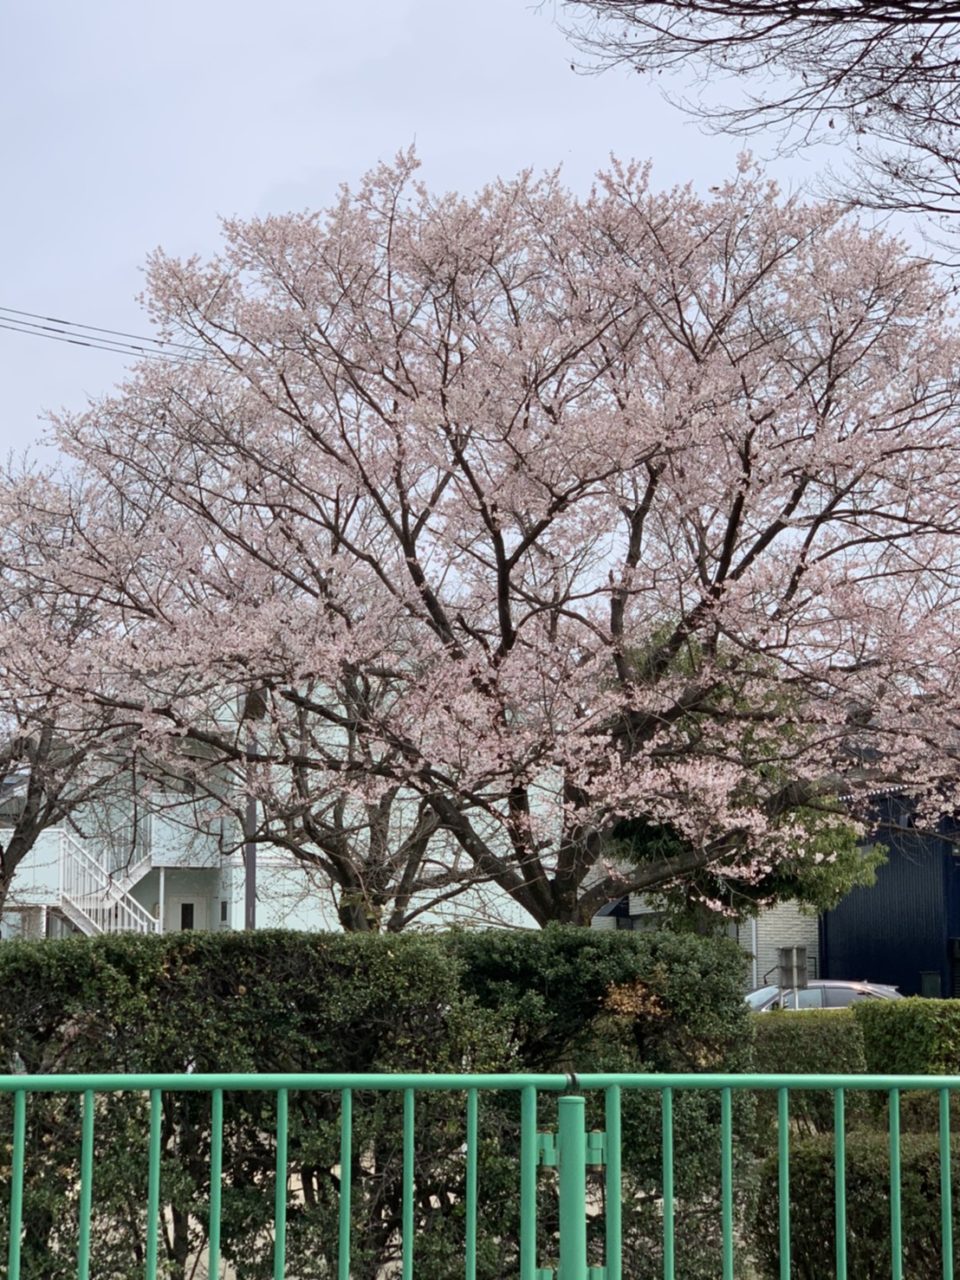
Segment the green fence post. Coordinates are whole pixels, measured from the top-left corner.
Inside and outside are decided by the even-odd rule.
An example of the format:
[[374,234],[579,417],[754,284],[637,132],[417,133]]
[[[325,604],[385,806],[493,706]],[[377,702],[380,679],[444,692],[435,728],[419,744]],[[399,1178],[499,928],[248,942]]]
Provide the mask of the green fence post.
[[890,1169],[890,1212],[891,1234],[892,1280],[903,1280],[903,1260],[901,1206],[900,1105],[900,1090],[892,1087],[889,1091],[889,1147]]
[[478,1136],[479,1108],[478,1091],[470,1088],[467,1095],[466,1138],[465,1239],[465,1280],[476,1280],[477,1272],[477,1224]]
[[559,1265],[558,1280],[587,1280],[586,1249],[586,1159],[585,1102],[582,1097],[561,1097],[558,1102],[559,1191]]
[[732,1093],[728,1087],[721,1091],[721,1208],[722,1230],[722,1268],[723,1280],[734,1280],[734,1223],[733,1200],[733,1149],[732,1126]]
[[675,1220],[674,1162],[673,1101],[673,1088],[665,1087],[661,1094],[662,1128],[663,1239],[663,1280],[675,1280]]
[[22,1225],[26,1125],[26,1092],[19,1088],[14,1094],[14,1118],[9,1222],[8,1265],[8,1280],[19,1280]]
[[210,1280],[218,1280],[220,1274],[223,1162],[223,1088],[217,1088],[213,1090],[211,1102],[210,1194],[208,1248],[208,1271]]
[[781,1087],[777,1090],[778,1106],[778,1176],[779,1210],[780,1274],[781,1280],[790,1280],[791,1273],[790,1226],[789,1130],[789,1092],[787,1087]]
[[845,1094],[843,1088],[834,1090],[834,1134],[835,1156],[835,1198],[836,1268],[837,1280],[847,1280],[846,1209],[846,1147]]
[[289,1112],[288,1089],[282,1088],[277,1091],[276,1144],[275,1219],[274,1258],[274,1280],[284,1280],[286,1256],[286,1226],[288,1175],[288,1134]]
[[158,1260],[160,1186],[162,1143],[162,1096],[160,1088],[150,1089],[148,1170],[147,1224],[145,1267],[145,1280],[157,1280]]
[[622,1280],[622,1131],[621,1088],[614,1084],[605,1090],[605,1118],[607,1159],[605,1182],[605,1253],[606,1280]]
[[941,1213],[943,1280],[954,1280],[953,1258],[953,1245],[950,1116],[950,1090],[941,1088],[939,1095],[939,1133],[941,1192]]
[[351,1256],[351,1206],[352,1184],[352,1089],[346,1088],[341,1091],[341,1117],[340,1174],[338,1216],[338,1280],[350,1280]]
[[525,1086],[521,1093],[520,1215],[520,1280],[536,1280],[537,1262],[537,1091],[534,1086]]
[[414,1280],[414,1251],[415,1151],[415,1089],[407,1088],[403,1093],[402,1203],[401,1214],[401,1224],[402,1280]]
[[91,1229],[95,1098],[92,1090],[86,1090],[82,1096],[81,1179],[80,1184],[79,1225],[78,1280],[89,1280],[90,1266]]

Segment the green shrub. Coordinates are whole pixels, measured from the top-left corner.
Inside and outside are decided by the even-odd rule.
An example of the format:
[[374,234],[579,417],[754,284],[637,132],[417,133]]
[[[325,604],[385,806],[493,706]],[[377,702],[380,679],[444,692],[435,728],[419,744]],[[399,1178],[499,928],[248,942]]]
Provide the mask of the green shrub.
[[[754,1041],[754,1071],[765,1074],[788,1073],[813,1074],[862,1074],[866,1069],[862,1031],[851,1010],[822,1010],[780,1011],[751,1015]],[[808,1135],[833,1131],[834,1101],[831,1091],[790,1091],[790,1117],[795,1130]],[[758,1135],[762,1150],[767,1151],[775,1141],[777,1102],[775,1093],[768,1091],[758,1096]],[[867,1099],[861,1094],[848,1092],[845,1099],[845,1112],[848,1126],[855,1126],[867,1116]]]
[[[960,1070],[960,1000],[916,998],[895,1001],[871,1001],[855,1006],[855,1017],[863,1032],[867,1069],[872,1074],[957,1074]],[[939,1122],[939,1100],[935,1093],[910,1091],[901,1094],[901,1117],[904,1130],[936,1132]],[[952,1093],[950,1106],[953,1128],[960,1128],[960,1096]],[[874,1109],[879,1112],[882,1106],[879,1099],[873,1098]]]
[[[888,1141],[883,1133],[863,1131],[849,1135],[846,1146],[847,1280],[873,1280],[891,1274],[890,1175]],[[792,1141],[790,1155],[791,1280],[832,1280],[836,1276],[834,1151],[832,1138],[825,1135]],[[933,1280],[942,1274],[939,1146],[935,1135],[904,1134],[901,1143],[901,1182],[903,1274],[913,1280]],[[775,1157],[763,1163],[754,1238],[757,1258],[763,1276],[773,1280],[780,1275],[778,1169]],[[960,1173],[960,1141],[955,1140],[950,1154],[954,1186]],[[954,1237],[960,1230],[960,1201],[953,1197]]]
[[[0,945],[0,1057],[14,1069],[35,1072],[374,1072],[739,1070],[749,1065],[749,1033],[742,996],[743,957],[731,942],[557,929],[538,933],[424,935],[184,934]],[[22,1280],[64,1280],[76,1273],[78,1098],[43,1094],[30,1099]],[[104,1095],[97,1104],[92,1274],[118,1280],[142,1276],[146,1194],[147,1100],[143,1095]],[[288,1269],[307,1280],[335,1275],[339,1181],[339,1095],[290,1092],[289,1141]],[[271,1274],[275,1106],[272,1096],[230,1091],[224,1098],[223,1251],[238,1280],[263,1280]],[[419,1280],[445,1280],[462,1270],[464,1226],[464,1096],[418,1094],[416,1106],[416,1272]],[[401,1095],[356,1091],[353,1101],[353,1267],[354,1280],[373,1280],[396,1263],[402,1180]],[[161,1274],[168,1280],[187,1280],[204,1246],[209,1189],[210,1101],[203,1094],[163,1095]],[[676,1099],[679,1255],[689,1280],[713,1280],[719,1255],[719,1103],[717,1097],[689,1095]],[[480,1115],[478,1280],[498,1280],[517,1271],[519,1099],[508,1093],[483,1097]],[[657,1098],[644,1094],[624,1100],[625,1280],[651,1280],[658,1274],[660,1121]],[[540,1266],[555,1261],[556,1208],[552,1170],[541,1172]],[[749,1168],[738,1169],[739,1222],[746,1222]],[[556,1098],[541,1099],[543,1128],[556,1127]],[[0,1147],[0,1200],[9,1193],[10,1166]],[[10,1100],[0,1099],[0,1127],[10,1133]],[[749,1108],[742,1105],[736,1115],[747,1149]],[[597,1099],[590,1098],[590,1125],[602,1128]]]
[[[179,934],[161,938],[120,937],[0,946],[0,1054],[29,1072],[153,1071],[348,1072],[505,1069],[515,1061],[496,1019],[461,992],[458,964],[438,940],[420,934],[400,938],[263,934]],[[138,1254],[145,1233],[147,1104],[141,1095],[112,1096],[98,1103],[93,1273],[117,1280],[143,1273]],[[270,1095],[230,1093],[224,1099],[224,1255],[240,1280],[268,1276],[276,1104]],[[39,1096],[31,1101],[26,1215],[32,1262],[25,1258],[23,1280],[59,1280],[75,1270],[77,1099]],[[293,1273],[332,1264],[338,1189],[339,1098],[334,1094],[293,1094],[290,1098],[289,1146],[291,1171],[304,1192],[289,1204],[288,1252]],[[354,1275],[372,1279],[392,1258],[401,1191],[399,1096],[363,1094],[354,1099]],[[163,1193],[169,1229],[164,1234],[164,1275],[185,1278],[204,1243],[210,1144],[209,1099],[201,1094],[163,1095]],[[418,1105],[418,1184],[424,1196],[452,1185],[462,1165],[462,1099],[438,1094]],[[423,1274],[441,1276],[453,1268],[451,1233],[433,1232]],[[486,1169],[496,1177],[498,1155],[493,1151]],[[9,1100],[0,1122],[9,1127]],[[491,1260],[492,1275],[504,1259]]]
[[597,1054],[604,1053],[604,1037],[594,1024],[599,1014],[607,1026],[629,1027],[635,1071],[712,1071],[748,1069],[751,1060],[748,1010],[742,995],[746,958],[733,941],[662,932],[649,934],[552,927],[542,931],[466,931],[449,934],[448,944],[462,965],[464,989],[482,1006],[500,1012],[526,1070],[597,1070]]
[[850,1009],[783,1011],[751,1015],[754,1039],[754,1070],[759,1073],[810,1073],[859,1074],[867,1070],[862,1030]]
[[[744,1071],[751,1063],[749,1015],[743,996],[745,954],[731,941],[668,933],[643,934],[554,928],[539,932],[463,932],[450,939],[464,966],[464,983],[481,1006],[501,1013],[524,1069],[647,1073]],[[675,1185],[677,1201],[676,1273],[690,1280],[713,1280],[720,1270],[720,1095],[683,1090],[674,1097]],[[624,1091],[622,1121],[624,1278],[651,1280],[662,1275],[661,1160],[661,1117],[659,1094]],[[734,1112],[738,1224],[745,1224],[752,1209],[753,1100],[735,1093]],[[555,1199],[541,1205],[541,1266],[551,1261],[549,1236],[557,1229]],[[588,1127],[604,1128],[600,1099],[588,1098]],[[543,1098],[542,1125],[554,1126],[555,1100]],[[599,1238],[591,1239],[592,1263],[599,1265],[602,1254]],[[591,1195],[603,1204],[602,1178],[592,1179]],[[603,1219],[593,1223],[598,1237]]]
[[864,1001],[854,1007],[855,1017],[862,1030],[868,1072],[880,1074],[955,1074],[960,1072],[960,1000],[915,997],[896,1001]]

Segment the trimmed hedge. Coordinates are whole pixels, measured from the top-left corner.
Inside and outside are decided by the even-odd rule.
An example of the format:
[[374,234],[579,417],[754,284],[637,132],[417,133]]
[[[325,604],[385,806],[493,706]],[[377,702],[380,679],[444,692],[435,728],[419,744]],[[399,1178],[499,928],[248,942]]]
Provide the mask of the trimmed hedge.
[[[897,1001],[877,1001],[863,1002],[854,1008],[856,1019],[862,1030],[868,1071],[879,1074],[960,1074],[960,1000],[913,997]],[[903,1094],[901,1100],[901,1121],[903,1129],[921,1132],[936,1131],[939,1121],[939,1103],[937,1094],[912,1091]],[[950,1108],[953,1128],[960,1128],[960,1095],[951,1094]],[[874,1096],[873,1105],[882,1123],[882,1103]]]
[[541,931],[460,931],[448,935],[447,944],[461,964],[463,989],[483,1007],[501,1012],[526,1070],[598,1070],[609,1055],[604,1047],[608,1037],[620,1044],[625,1032],[632,1071],[711,1071],[748,1069],[751,1061],[749,1013],[742,995],[746,958],[733,941],[662,932],[647,934],[551,927]]
[[[31,1072],[180,1071],[316,1072],[743,1069],[749,1065],[749,1031],[742,989],[744,958],[733,943],[700,938],[552,929],[539,933],[361,935],[180,933],[156,939],[126,936],[0,945],[0,1055],[13,1069]],[[79,1100],[40,1094],[30,1100],[22,1280],[66,1280],[75,1273]],[[117,1280],[142,1276],[146,1193],[146,1098],[111,1095],[97,1102],[92,1273]],[[288,1268],[306,1280],[335,1275],[339,1178],[339,1096],[291,1093],[289,1128]],[[271,1273],[275,1108],[271,1098],[231,1092],[224,1096],[223,1253],[239,1280],[265,1280]],[[446,1280],[463,1268],[464,1096],[418,1096],[416,1112],[416,1269],[418,1280]],[[355,1280],[373,1280],[396,1263],[402,1187],[401,1097],[360,1092],[354,1095],[353,1266]],[[209,1098],[186,1094],[164,1096],[162,1123],[163,1276],[187,1280],[205,1243],[210,1137]],[[712,1280],[719,1267],[719,1100],[691,1095],[677,1100],[678,1263],[688,1280]],[[504,1094],[482,1100],[480,1121],[479,1280],[517,1273],[519,1098]],[[661,1270],[659,1214],[660,1117],[656,1098],[638,1094],[623,1101],[625,1279],[652,1280]],[[541,1173],[540,1266],[555,1262],[556,1210],[552,1171]],[[738,1170],[738,1223],[747,1222],[751,1170]],[[737,1109],[739,1150],[752,1148],[749,1103]],[[10,1158],[0,1150],[0,1200],[9,1192]],[[555,1129],[555,1100],[544,1098],[541,1123]],[[9,1133],[10,1099],[0,1100],[0,1125]],[[590,1123],[601,1127],[594,1099]]]
[[[784,1011],[751,1015],[754,1040],[754,1069],[757,1073],[860,1074],[866,1070],[863,1036],[860,1026],[849,1009]],[[833,1131],[833,1094],[822,1091],[791,1091],[790,1114],[795,1130],[808,1135]],[[767,1092],[758,1098],[758,1132],[762,1150],[766,1151],[775,1141],[777,1102],[775,1093]],[[848,1126],[860,1123],[868,1113],[868,1100],[863,1094],[849,1093],[846,1098],[846,1117]]]
[[[744,1071],[751,1068],[749,1012],[743,997],[746,956],[732,941],[661,932],[642,935],[624,951],[618,932],[549,928],[542,932],[461,932],[450,940],[464,964],[464,984],[483,1007],[502,1012],[524,1069],[647,1073]],[[675,1192],[677,1200],[676,1268],[688,1280],[715,1280],[721,1265],[720,1167],[720,1094],[679,1092],[674,1097]],[[659,1094],[623,1091],[622,1102],[624,1276],[656,1280],[662,1275],[661,1156],[661,1117]],[[744,1228],[752,1209],[755,1180],[754,1099],[737,1094],[734,1098],[736,1217]],[[540,1202],[541,1266],[555,1261],[556,1198],[551,1192]],[[592,1265],[602,1265],[602,1216],[591,1221]],[[588,1096],[587,1127],[605,1128],[601,1098]],[[604,1204],[602,1173],[591,1175],[589,1191],[593,1203]],[[554,1102],[541,1098],[541,1127],[555,1126]]]
[[805,1073],[862,1073],[867,1069],[862,1029],[851,1009],[819,1010],[812,1009],[796,1011],[784,1010],[751,1015],[754,1040],[754,1070],[759,1073],[792,1072]]
[[960,1074],[960,1000],[913,997],[895,1001],[864,1001],[854,1007],[855,1017],[862,1030],[867,1070],[872,1073],[907,1074]]
[[[497,1023],[461,991],[457,964],[437,941],[420,935],[389,939],[262,932],[255,934],[184,933],[161,938],[122,937],[0,945],[0,1054],[25,1072],[158,1071],[238,1072],[488,1070],[514,1066],[515,1056]],[[30,1102],[23,1280],[65,1280],[76,1272],[78,1099],[38,1096]],[[112,1095],[97,1103],[92,1274],[118,1280],[142,1275],[141,1246],[145,1236],[147,1109],[143,1095]],[[229,1093],[224,1098],[223,1254],[240,1280],[258,1280],[271,1274],[275,1105],[269,1095]],[[288,1267],[298,1276],[329,1275],[336,1236],[339,1098],[329,1093],[290,1097],[289,1165],[303,1192],[288,1205]],[[163,1275],[185,1280],[204,1245],[209,1188],[210,1102],[203,1094],[164,1095],[162,1119]],[[371,1279],[393,1258],[401,1191],[399,1095],[363,1095],[354,1099],[354,1275]],[[442,1193],[451,1171],[462,1168],[461,1100],[435,1094],[419,1104],[417,1180],[421,1194]],[[448,1230],[426,1232],[421,1250],[424,1276],[452,1275],[459,1243]],[[496,1185],[505,1175],[492,1136],[486,1133],[485,1173]],[[503,1258],[487,1258],[486,1275],[496,1275]],[[10,1103],[5,1098],[0,1121],[9,1133]]]
[[[883,1133],[862,1131],[849,1135],[846,1146],[847,1280],[874,1280],[891,1274],[890,1179],[888,1140]],[[835,1276],[835,1200],[833,1137],[823,1136],[793,1140],[790,1152],[791,1280],[832,1280]],[[901,1142],[901,1190],[903,1254],[903,1274],[913,1280],[932,1280],[941,1275],[941,1223],[939,1146],[933,1134],[903,1134]],[[770,1158],[763,1164],[754,1239],[761,1275],[773,1280],[780,1275],[777,1158]],[[960,1137],[951,1148],[953,1185],[960,1176]],[[960,1238],[960,1199],[953,1197],[954,1238]]]

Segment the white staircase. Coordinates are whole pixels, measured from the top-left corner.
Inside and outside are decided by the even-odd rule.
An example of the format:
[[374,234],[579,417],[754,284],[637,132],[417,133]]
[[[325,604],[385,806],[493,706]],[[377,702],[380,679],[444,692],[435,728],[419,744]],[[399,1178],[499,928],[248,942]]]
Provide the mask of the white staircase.
[[130,879],[130,873],[122,877],[111,874],[83,846],[71,833],[61,830],[59,834],[60,886],[60,911],[77,929],[88,935],[117,932],[160,933],[160,923],[127,890],[141,876]]

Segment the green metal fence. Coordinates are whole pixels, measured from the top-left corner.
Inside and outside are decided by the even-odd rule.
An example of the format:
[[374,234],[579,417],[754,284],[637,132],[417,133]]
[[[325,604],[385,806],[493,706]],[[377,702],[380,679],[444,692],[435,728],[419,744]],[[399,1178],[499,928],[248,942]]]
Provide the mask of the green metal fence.
[[[286,1231],[289,1206],[288,1133],[290,1096],[320,1092],[339,1095],[339,1184],[337,1278],[350,1280],[354,1229],[349,1171],[355,1166],[354,1101],[360,1094],[401,1094],[402,1210],[398,1233],[399,1276],[411,1280],[417,1275],[415,1155],[417,1106],[426,1095],[445,1094],[462,1099],[463,1221],[463,1278],[477,1280],[478,1209],[485,1191],[477,1174],[480,1112],[493,1096],[514,1098],[519,1120],[519,1150],[516,1154],[517,1278],[527,1280],[624,1280],[622,1105],[631,1093],[659,1095],[661,1134],[662,1273],[664,1280],[681,1280],[676,1263],[675,1100],[688,1092],[719,1097],[721,1242],[716,1275],[735,1280],[735,1097],[749,1091],[776,1095],[780,1280],[791,1277],[790,1151],[792,1093],[828,1090],[832,1094],[835,1219],[832,1266],[839,1280],[847,1279],[846,1110],[850,1094],[879,1091],[887,1097],[889,1152],[889,1222],[892,1280],[904,1280],[901,1198],[901,1098],[912,1091],[937,1092],[942,1277],[954,1277],[950,1123],[951,1094],[960,1090],[960,1077],[681,1074],[673,1075],[191,1075],[0,1076],[0,1095],[12,1095],[12,1133],[9,1145],[8,1280],[20,1280],[24,1228],[25,1151],[33,1095],[79,1095],[81,1120],[78,1159],[76,1276],[91,1280],[92,1203],[97,1177],[94,1158],[98,1100],[132,1093],[149,1099],[149,1125],[145,1140],[147,1202],[143,1273],[146,1280],[157,1280],[161,1224],[162,1100],[167,1094],[209,1094],[210,1142],[205,1267],[210,1277],[221,1275],[224,1098],[237,1091],[274,1097],[276,1174],[273,1219],[273,1274],[276,1280],[288,1276]],[[538,1258],[538,1177],[543,1166],[553,1168],[558,1204],[556,1270]],[[603,1166],[603,1262],[589,1264],[587,1223],[597,1217],[588,1200],[588,1171]],[[603,1131],[586,1129],[586,1099],[602,1098]],[[556,1119],[555,1128],[543,1126],[545,1098]]]

